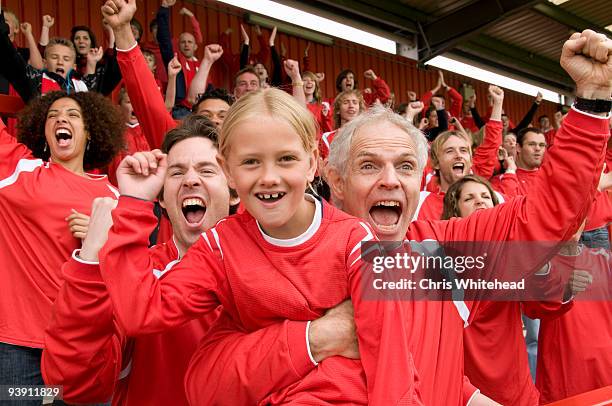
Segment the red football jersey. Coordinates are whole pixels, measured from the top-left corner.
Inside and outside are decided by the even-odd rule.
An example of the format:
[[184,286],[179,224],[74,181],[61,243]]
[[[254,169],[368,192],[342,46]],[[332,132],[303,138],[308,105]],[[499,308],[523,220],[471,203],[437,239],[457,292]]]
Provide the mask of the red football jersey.
[[29,149],[22,144],[11,142],[12,137],[7,133],[4,124],[0,122],[0,228],[0,251],[1,283],[5,288],[0,296],[0,342],[39,348],[43,348],[44,330],[51,314],[51,308],[61,284],[61,267],[72,251],[80,246],[80,241],[72,236],[65,218],[71,214],[71,209],[90,214],[92,201],[97,197],[118,197],[118,191],[110,185],[106,176],[81,176],[66,169],[61,165],[35,158]]

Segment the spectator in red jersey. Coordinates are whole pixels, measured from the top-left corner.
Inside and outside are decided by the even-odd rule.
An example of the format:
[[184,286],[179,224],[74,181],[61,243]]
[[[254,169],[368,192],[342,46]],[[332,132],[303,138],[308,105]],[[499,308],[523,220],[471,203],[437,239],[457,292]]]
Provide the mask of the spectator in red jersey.
[[[539,394],[531,378],[530,369],[522,327],[521,314],[521,302],[533,317],[540,317],[567,310],[570,306],[559,301],[542,302],[534,301],[525,302],[513,301],[488,301],[481,303],[478,315],[474,317],[470,324],[463,332],[465,353],[464,365],[466,374],[472,383],[486,395],[501,404],[508,405],[538,405]],[[490,209],[500,203],[490,183],[477,175],[467,175],[449,187],[444,199],[444,208],[442,219],[447,220],[453,217],[467,217],[480,210]],[[544,278],[549,279],[550,269],[548,264],[535,274],[537,279]],[[549,289],[553,289],[558,280],[549,280]]]
[[366,105],[362,93],[358,90],[344,90],[336,98],[334,102],[333,116],[334,124],[334,130],[329,132],[323,133],[319,142],[319,153],[322,160],[326,159],[329,153],[330,146],[338,130],[348,122],[349,122],[366,110]]
[[[191,20],[194,25],[194,29],[195,35],[187,32],[181,33],[179,39],[177,55],[182,68],[176,79],[177,83],[176,88],[175,108],[173,110],[173,117],[177,119],[183,118],[190,112],[191,106],[188,101],[188,93],[191,83],[199,69],[200,62],[195,55],[198,46],[203,40],[199,24],[191,12],[187,10],[191,16]],[[161,54],[164,62],[164,66],[168,66],[175,53],[177,46],[173,45],[172,38],[170,31],[170,9],[176,2],[176,0],[162,0],[156,19],[158,25],[157,32],[157,36]]]
[[612,324],[610,320],[612,313],[612,300],[610,302],[612,266],[610,251],[599,248],[588,248],[579,243],[584,222],[581,228],[563,247],[552,261],[552,265],[563,281],[567,281],[576,298],[570,311],[541,319],[537,363],[536,386],[541,393],[540,404],[549,404],[587,392],[612,385],[612,352],[609,347],[612,342]]
[[304,92],[306,99],[306,106],[315,118],[319,127],[319,134],[318,138],[320,139],[321,135],[332,130],[332,115],[330,111],[329,103],[322,101],[321,92],[317,75],[309,71],[307,71],[302,73],[302,78],[304,85]]
[[[364,72],[364,78],[372,80],[372,90],[366,92],[362,92],[366,106],[370,106],[376,102],[376,100],[383,104],[387,102],[390,96],[390,91],[389,87],[385,81],[377,76],[372,69],[369,69]],[[338,93],[348,90],[356,90],[358,87],[358,81],[353,71],[349,69],[346,69],[339,73],[336,79],[336,89]]]
[[62,282],[61,265],[81,243],[69,233],[65,220],[73,209],[87,214],[95,197],[117,197],[118,193],[108,182],[105,176],[90,175],[85,171],[106,166],[123,145],[123,124],[115,107],[100,94],[89,92],[67,94],[63,92],[52,92],[31,103],[21,114],[18,127],[19,131],[17,140],[0,124],[0,205],[7,214],[10,207],[11,215],[2,217],[0,228],[0,243],[3,248],[0,258],[2,280],[6,288],[0,298],[0,381],[4,386],[43,385],[40,370],[40,358],[43,346],[44,330],[51,316],[51,307]]
[[[327,173],[334,199],[348,213],[368,221],[380,238],[392,241],[454,240],[499,241],[561,241],[578,229],[576,219],[584,216],[594,194],[601,163],[601,153],[608,136],[607,118],[601,113],[574,111],[566,118],[557,136],[558,148],[552,149],[537,180],[537,187],[532,188],[526,198],[517,198],[489,210],[482,210],[463,220],[410,222],[419,203],[418,194],[428,149],[423,139],[413,128],[406,129],[403,123],[372,110],[349,123],[332,143]],[[402,314],[413,317],[399,322],[420,334],[406,334],[401,343],[415,354],[415,364],[419,373],[421,393],[424,403],[458,405],[467,403],[474,390],[467,391],[463,377],[462,340],[451,342],[453,337],[462,337],[464,327],[478,312],[479,303],[441,302],[402,302],[411,307]],[[572,35],[564,45],[560,63],[577,82],[577,93],[582,97],[610,99],[612,83],[608,67],[612,60],[609,52],[611,41],[605,37],[589,30]],[[526,255],[510,258],[521,271],[531,274],[541,266]],[[356,321],[360,319],[360,312],[355,310]],[[551,257],[555,252],[551,249],[546,255]],[[443,364],[436,368],[437,360],[442,360]],[[564,199],[550,199],[563,194]],[[567,178],[559,174],[573,174]],[[453,306],[458,307],[452,317]]]
[[[448,109],[448,114],[452,117],[460,118],[463,104],[463,98],[455,89],[445,83],[443,72],[439,69],[438,74],[438,81],[436,87],[421,96],[421,100],[424,104],[424,109],[430,110],[430,101],[434,109],[446,109],[444,96],[438,93],[442,89],[448,93],[451,99],[450,109]],[[436,103],[432,102],[437,99]]]

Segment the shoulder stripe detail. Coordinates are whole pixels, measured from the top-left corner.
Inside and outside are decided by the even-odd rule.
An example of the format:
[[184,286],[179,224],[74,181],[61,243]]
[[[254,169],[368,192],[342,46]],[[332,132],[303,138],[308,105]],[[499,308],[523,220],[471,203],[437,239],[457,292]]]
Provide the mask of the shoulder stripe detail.
[[114,187],[110,184],[107,185],[107,186],[111,192],[115,195],[118,200],[120,196],[120,192]]
[[211,231],[215,240],[221,256],[221,260],[224,257],[222,248],[220,243],[218,234],[216,230],[216,227],[215,227],[211,229]]
[[165,274],[172,269],[173,266],[180,262],[181,261],[177,259],[172,261],[168,263],[162,271],[155,269],[152,271],[154,275],[157,279],[159,279]]
[[428,191],[421,191],[419,197],[419,201],[417,206],[413,217],[411,221],[416,221],[418,218],[421,209],[424,202],[430,194],[430,192]]
[[468,327],[469,325],[469,321],[470,311],[464,301],[453,301],[454,304],[459,314],[459,315],[464,322],[464,328]]
[[201,235],[207,244],[212,253],[213,251],[213,249],[211,244],[205,231]]
[[505,200],[502,194],[496,191],[493,192],[496,194],[496,195],[498,199],[500,205],[501,204],[505,202]]
[[40,159],[20,159],[17,164],[14,171],[11,175],[4,179],[0,180],[0,189],[11,185],[15,183],[22,172],[33,172],[37,168],[43,165],[43,161]]
[[[370,241],[375,239],[374,235],[370,228],[365,223],[361,222],[358,223],[363,227],[366,232],[366,235],[354,246],[349,255],[349,259],[350,258],[355,254],[355,252],[361,248],[361,243],[363,242]],[[357,255],[357,257],[352,261],[350,265],[351,267],[356,263],[361,260],[361,255]]]
[[330,143],[328,139],[329,136],[335,132],[333,131],[329,132],[327,132],[323,134],[321,138],[322,138],[323,141],[329,150],[330,147]]
[[127,366],[122,370],[121,371],[118,377],[118,381],[119,380],[126,378],[130,373],[132,368],[132,360],[131,358]]

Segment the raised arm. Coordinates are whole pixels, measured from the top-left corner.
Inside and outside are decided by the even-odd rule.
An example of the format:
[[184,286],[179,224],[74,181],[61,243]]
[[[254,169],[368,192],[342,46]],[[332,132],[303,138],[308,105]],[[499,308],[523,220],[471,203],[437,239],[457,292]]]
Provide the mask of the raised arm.
[[[576,231],[585,218],[594,199],[602,167],[605,146],[609,135],[608,118],[602,113],[578,111],[574,106],[563,122],[557,134],[555,146],[548,151],[548,155],[527,195],[513,199],[492,209],[480,211],[465,219],[450,222],[450,233],[440,237],[447,240],[508,241],[539,241],[551,243],[549,248],[544,246],[540,257],[536,260],[526,255],[510,258],[526,272],[539,267],[553,255],[556,243],[569,239]],[[610,100],[612,92],[612,41],[590,30],[575,34],[565,43],[561,55],[561,65],[575,81],[577,95],[582,98]]]
[[217,44],[210,44],[205,47],[205,54],[199,69],[191,82],[188,95],[188,101],[193,104],[201,94],[205,92],[208,80],[208,76],[213,65],[223,54],[223,48]]
[[39,43],[42,47],[46,47],[49,42],[49,33],[50,29],[54,24],[54,17],[53,17],[49,15],[44,15],[42,18],[42,24],[41,33],[39,41]]
[[19,54],[12,43],[9,38],[9,28],[4,18],[3,10],[0,14],[0,55],[4,61],[0,65],[0,73],[5,76],[18,93],[25,103],[29,102],[39,91],[33,83],[36,79],[30,79],[29,74],[42,78],[42,74],[27,64]]
[[204,42],[203,37],[201,29],[200,24],[192,11],[184,7],[179,11],[179,14],[183,15],[188,17],[191,25],[192,31],[198,45],[199,46]]
[[511,130],[511,132],[518,133],[521,129],[526,128],[530,125],[532,121],[534,116],[538,109],[542,100],[543,95],[539,92],[538,92],[535,99],[530,108],[522,119],[516,127]]
[[482,144],[475,149],[473,159],[473,172],[478,175],[488,179],[492,176],[497,159],[498,148],[502,143],[502,127],[501,118],[504,93],[502,89],[496,86],[489,85],[489,93],[493,99],[493,108],[490,120],[485,124],[484,136]]
[[118,330],[114,322],[112,303],[100,274],[97,259],[99,250],[106,241],[108,230],[112,224],[111,213],[117,202],[110,198],[96,198],[93,203],[88,232],[81,250],[77,250],[61,269],[64,281],[53,306],[53,314],[45,335],[45,346],[41,362],[41,369],[46,385],[63,385],[63,399],[72,403],[99,403],[108,401],[115,391],[116,384],[122,368],[122,351],[126,339]]
[[29,57],[29,64],[36,69],[42,70],[44,67],[43,63],[43,59],[38,48],[38,46],[33,36],[31,24],[27,22],[23,22],[25,23],[20,24],[20,28],[25,37],[30,56]]
[[178,73],[181,71],[182,67],[180,63],[175,54],[175,56],[170,62],[167,69],[168,75],[168,82],[166,90],[165,99],[165,105],[168,112],[171,112],[174,106],[176,94],[176,82]]
[[168,112],[158,89],[153,75],[148,68],[143,55],[135,40],[129,23],[136,9],[135,6],[122,10],[124,14],[111,14],[115,11],[111,8],[105,13],[103,6],[103,15],[113,29],[115,34],[117,50],[117,59],[130,100],[149,144],[153,148],[160,147],[168,130],[175,128],[176,124]]
[[382,79],[376,75],[372,69],[368,69],[368,70],[364,72],[364,76],[368,79],[372,79],[372,84],[373,92],[369,94],[365,93],[364,98],[366,105],[370,106],[378,99],[382,104],[386,103],[390,96],[390,89],[386,82]]
[[306,106],[306,99],[303,87],[303,83],[299,69],[299,65],[297,61],[292,60],[288,59],[284,63],[285,70],[292,83],[293,92],[293,96],[298,102],[304,106]]

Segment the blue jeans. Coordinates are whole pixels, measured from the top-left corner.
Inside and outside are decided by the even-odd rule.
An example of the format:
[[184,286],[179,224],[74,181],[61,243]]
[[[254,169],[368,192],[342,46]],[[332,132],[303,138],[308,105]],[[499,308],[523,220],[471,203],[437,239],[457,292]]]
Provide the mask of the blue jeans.
[[529,366],[532,379],[535,383],[537,364],[537,358],[538,336],[540,324],[540,319],[531,319],[523,315],[522,319],[525,326],[526,332],[525,340],[527,349]]
[[[21,385],[44,385],[41,373],[40,366],[42,350],[37,348],[23,347],[4,343],[0,343],[0,385],[20,386]],[[41,406],[42,400],[22,400],[10,401],[0,401],[0,405],[5,403],[11,406]]]
[[[20,386],[27,385],[45,385],[42,378],[40,365],[41,363],[42,350],[37,348],[24,347],[0,342],[0,385]],[[0,405],[15,406],[41,406],[42,400],[18,400],[12,401],[4,400],[0,400]],[[63,401],[55,400],[52,406],[63,406],[67,405]],[[111,402],[99,405],[109,406]]]
[[581,243],[590,248],[603,248],[609,250],[611,249],[608,230],[606,226],[600,228],[589,231],[586,231],[582,233],[580,240]]

